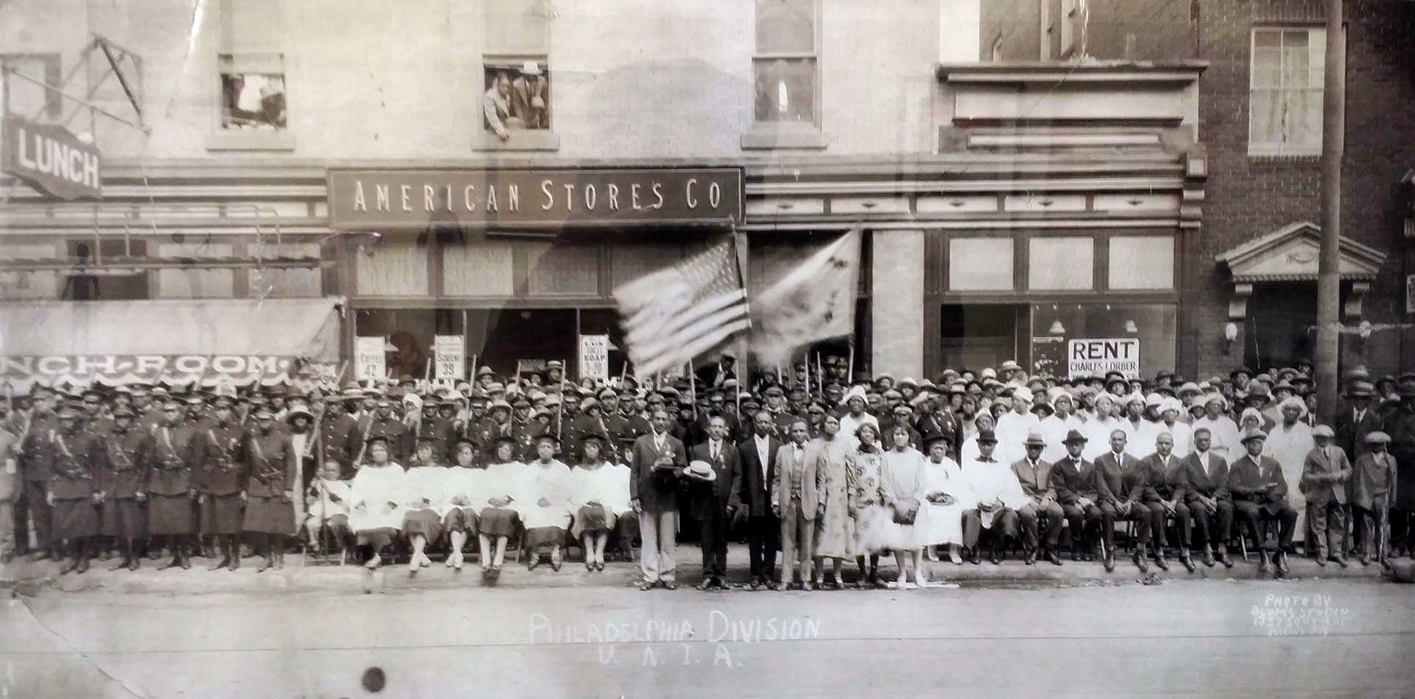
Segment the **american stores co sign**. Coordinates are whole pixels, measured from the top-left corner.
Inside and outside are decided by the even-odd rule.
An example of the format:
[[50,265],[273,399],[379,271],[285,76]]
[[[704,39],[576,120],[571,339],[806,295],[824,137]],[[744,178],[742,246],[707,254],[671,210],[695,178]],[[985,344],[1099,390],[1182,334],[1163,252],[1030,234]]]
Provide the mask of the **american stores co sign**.
[[644,168],[638,169],[330,170],[328,181],[332,228],[348,230],[423,230],[431,226],[459,226],[521,228],[582,226],[727,225],[743,221],[743,176],[740,168]]
[[1068,376],[1072,378],[1103,376],[1110,371],[1118,371],[1130,379],[1139,376],[1140,348],[1140,340],[1136,338],[1122,338],[1120,339],[1073,339],[1068,341],[1067,352]]

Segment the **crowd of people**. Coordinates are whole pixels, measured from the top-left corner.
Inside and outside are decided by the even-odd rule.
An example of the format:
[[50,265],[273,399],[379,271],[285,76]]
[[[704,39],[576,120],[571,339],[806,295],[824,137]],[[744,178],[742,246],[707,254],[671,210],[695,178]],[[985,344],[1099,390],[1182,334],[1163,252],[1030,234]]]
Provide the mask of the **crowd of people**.
[[[1334,426],[1317,422],[1310,364],[1258,374],[1242,368],[1195,383],[1164,370],[1152,378],[1032,376],[1011,360],[995,368],[942,372],[935,380],[855,375],[843,356],[780,371],[743,372],[730,352],[696,374],[659,380],[566,381],[562,365],[503,377],[483,365],[469,383],[394,382],[257,386],[33,387],[1,405],[0,555],[62,560],[62,573],[84,573],[95,557],[117,558],[115,569],[138,569],[146,557],[189,569],[194,556],[209,556],[212,569],[239,569],[248,547],[261,557],[260,570],[281,568],[291,547],[348,551],[372,572],[393,556],[414,576],[437,556],[458,571],[474,551],[486,582],[495,582],[510,551],[525,553],[527,567],[559,571],[574,548],[587,571],[601,572],[611,554],[630,559],[638,541],[643,590],[677,587],[677,540],[693,533],[702,553],[701,589],[726,588],[728,542],[748,542],[750,588],[841,588],[852,561],[855,586],[920,587],[942,561],[975,566],[1017,555],[1027,565],[1096,560],[1115,570],[1118,526],[1127,536],[1134,567],[1168,569],[1172,553],[1183,568],[1234,566],[1233,550],[1253,549],[1260,571],[1286,575],[1295,540],[1320,565],[1381,564],[1411,548],[1415,458],[1415,373],[1375,380],[1359,367],[1345,375]],[[898,579],[881,580],[879,560],[893,555]]]

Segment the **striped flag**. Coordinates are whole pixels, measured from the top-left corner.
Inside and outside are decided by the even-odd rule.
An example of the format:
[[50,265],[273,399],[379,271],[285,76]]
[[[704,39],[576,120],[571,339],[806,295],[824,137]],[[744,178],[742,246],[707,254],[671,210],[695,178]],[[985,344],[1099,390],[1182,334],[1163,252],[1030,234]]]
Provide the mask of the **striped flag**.
[[663,269],[621,286],[613,292],[620,309],[628,352],[638,376],[646,376],[687,362],[721,345],[751,327],[746,291],[740,277],[734,246],[728,240],[670,268]]
[[855,311],[861,253],[861,230],[855,228],[810,257],[783,278],[757,295],[753,305],[752,351],[764,364],[780,366],[787,363],[796,348],[821,339],[851,335],[855,332]]

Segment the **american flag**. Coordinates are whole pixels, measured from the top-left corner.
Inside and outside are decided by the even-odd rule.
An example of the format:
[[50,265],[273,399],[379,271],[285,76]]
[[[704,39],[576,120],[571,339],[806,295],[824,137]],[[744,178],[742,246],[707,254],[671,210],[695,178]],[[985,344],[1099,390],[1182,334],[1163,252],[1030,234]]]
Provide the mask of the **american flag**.
[[730,239],[674,266],[657,271],[617,288],[614,293],[620,309],[628,352],[638,375],[647,376],[684,363],[717,347],[751,327],[747,296],[738,268],[734,248]]

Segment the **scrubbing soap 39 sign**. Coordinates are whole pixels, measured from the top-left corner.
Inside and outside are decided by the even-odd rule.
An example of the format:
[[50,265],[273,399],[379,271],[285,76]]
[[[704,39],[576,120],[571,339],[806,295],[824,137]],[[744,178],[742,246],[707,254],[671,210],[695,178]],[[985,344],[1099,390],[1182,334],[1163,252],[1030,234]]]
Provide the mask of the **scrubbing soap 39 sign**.
[[1073,339],[1068,341],[1067,350],[1067,363],[1069,378],[1101,376],[1113,371],[1122,373],[1128,378],[1138,377],[1140,368],[1140,340],[1136,338],[1123,338],[1119,339]]

